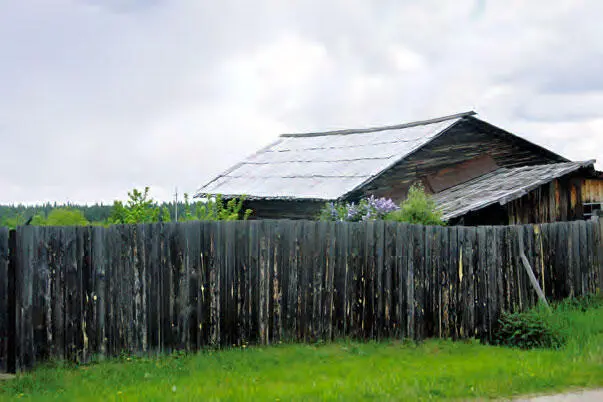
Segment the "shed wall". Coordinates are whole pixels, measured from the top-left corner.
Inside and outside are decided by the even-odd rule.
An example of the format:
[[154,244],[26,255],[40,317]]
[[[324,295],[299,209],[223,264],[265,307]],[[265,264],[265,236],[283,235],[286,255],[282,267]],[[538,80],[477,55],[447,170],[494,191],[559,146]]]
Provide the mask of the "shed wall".
[[252,210],[253,212],[250,219],[307,219],[314,220],[326,202],[306,200],[249,200],[245,202],[244,207]]
[[603,203],[603,180],[595,179],[589,179],[582,177],[571,176],[552,181],[532,191],[520,198],[503,205],[497,204],[488,207],[468,214],[451,222],[451,224],[462,224],[470,226],[479,225],[507,225],[544,223],[579,220],[585,219],[584,210],[584,203]]

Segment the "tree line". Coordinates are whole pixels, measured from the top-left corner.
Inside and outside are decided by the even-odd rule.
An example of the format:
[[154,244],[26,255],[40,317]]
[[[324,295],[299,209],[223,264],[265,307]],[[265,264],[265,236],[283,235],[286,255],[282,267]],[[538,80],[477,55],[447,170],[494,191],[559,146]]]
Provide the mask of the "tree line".
[[134,189],[128,193],[128,198],[126,202],[116,201],[111,205],[98,204],[88,205],[46,203],[39,205],[0,205],[0,226],[8,227],[12,229],[25,224],[40,226],[85,226],[89,225],[108,226],[114,224],[129,224],[162,222],[202,220],[228,220],[247,219],[253,211],[243,209],[244,197],[236,199],[225,200],[220,196],[202,201],[192,202],[186,193],[183,202],[165,202],[159,203],[150,196],[150,190],[147,186],[144,190]]

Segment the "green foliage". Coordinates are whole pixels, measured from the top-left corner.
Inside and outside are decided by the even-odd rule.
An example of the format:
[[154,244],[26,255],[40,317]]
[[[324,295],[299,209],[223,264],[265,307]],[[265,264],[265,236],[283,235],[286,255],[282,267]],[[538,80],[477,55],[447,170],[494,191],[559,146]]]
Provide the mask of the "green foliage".
[[251,209],[243,210],[244,197],[225,201],[221,196],[202,202],[191,203],[187,194],[184,202],[174,203],[158,203],[150,197],[150,191],[148,187],[141,191],[136,189],[128,193],[128,199],[125,203],[121,201],[117,201],[111,206],[101,204],[87,205],[75,205],[71,204],[61,205],[49,203],[35,206],[13,205],[0,205],[0,225],[12,229],[24,224],[31,217],[30,225],[36,226],[53,225],[81,225],[108,226],[112,224],[124,224],[162,222],[172,222],[177,207],[179,212],[178,221],[205,220],[230,220],[247,219],[252,213]]
[[555,309],[559,311],[566,311],[577,310],[585,312],[589,310],[595,309],[603,307],[603,295],[599,294],[588,294],[588,295],[572,298],[567,299],[555,305]]
[[86,221],[94,225],[106,222],[111,212],[111,206],[102,204],[86,205],[81,205],[67,204],[63,205],[47,203],[38,205],[0,205],[0,226],[8,227],[12,229],[24,224],[30,217],[32,218],[31,225],[42,225],[46,224],[46,220],[54,210],[59,209],[76,210],[81,211]]
[[[85,218],[84,214],[81,210],[68,207],[61,207],[51,210],[47,217],[41,212],[34,214],[29,224],[33,226],[81,226],[90,225],[89,221]],[[24,225],[27,221],[20,214],[3,222],[10,228],[15,228],[18,226]]]
[[410,189],[406,200],[400,205],[400,209],[387,215],[385,219],[401,222],[405,222],[413,224],[432,225],[445,225],[441,213],[437,208],[435,203],[431,197],[425,192],[423,186],[419,184],[414,184]]
[[184,194],[184,204],[183,213],[179,217],[179,221],[220,221],[247,220],[253,211],[249,209],[243,210],[243,204],[245,197],[237,199],[233,198],[224,203],[223,197],[219,195],[212,199],[209,199],[204,202],[199,201],[194,203],[190,203],[188,194]]
[[15,229],[18,226],[23,225],[26,221],[22,213],[19,212],[11,216],[4,217],[0,225],[1,226],[7,227],[11,229]]
[[115,201],[109,221],[112,224],[126,224],[147,223],[158,222],[160,214],[160,209],[157,204],[149,195],[150,188],[146,186],[143,192],[135,189],[128,193],[129,198],[126,204],[124,204],[120,201]]
[[30,225],[35,226],[45,226],[46,224],[46,219],[44,215],[40,214],[37,214],[33,216],[31,220]]
[[32,224],[36,224],[48,226],[84,226],[89,225],[88,221],[85,217],[82,211],[76,209],[64,208],[59,208],[51,211],[46,219],[43,223],[34,222],[32,219]]
[[[552,311],[545,308],[541,305],[526,312],[520,313],[506,313],[501,316],[498,327],[495,333],[494,341],[496,344],[524,349],[539,348],[559,348],[567,344],[568,340],[583,340],[584,334],[576,333],[575,327],[583,325],[581,314],[592,311],[603,310],[603,296],[590,294],[578,297],[565,299],[552,305]],[[599,332],[603,334],[603,329]]]
[[[174,204],[166,204],[159,206],[149,195],[149,189],[147,186],[142,192],[135,189],[128,193],[129,199],[126,204],[116,201],[114,205],[112,213],[108,221],[113,224],[124,224],[162,222],[168,222],[172,221],[170,209]],[[246,210],[242,212],[243,206],[244,198],[236,199],[231,199],[225,202],[221,196],[217,196],[213,199],[202,202],[190,203],[188,194],[184,194],[185,199],[183,204],[179,204],[178,206],[182,212],[178,215],[178,221],[182,222],[187,221],[210,221],[247,219],[252,212],[251,210]]]
[[437,208],[435,203],[428,194],[426,194],[422,186],[419,184],[411,186],[407,199],[398,207],[391,199],[370,197],[362,199],[357,203],[332,202],[325,205],[321,210],[317,219],[324,221],[345,221],[354,222],[374,220],[388,220],[415,224],[430,225],[444,225],[441,212]]
[[553,317],[551,312],[541,306],[525,312],[519,313],[503,313],[499,320],[499,324],[494,336],[494,344],[523,349],[542,348],[551,348],[556,349],[561,347],[565,344],[567,340],[562,327]]
[[171,218],[169,208],[166,206],[162,206],[160,209],[160,218],[161,222],[171,222]]

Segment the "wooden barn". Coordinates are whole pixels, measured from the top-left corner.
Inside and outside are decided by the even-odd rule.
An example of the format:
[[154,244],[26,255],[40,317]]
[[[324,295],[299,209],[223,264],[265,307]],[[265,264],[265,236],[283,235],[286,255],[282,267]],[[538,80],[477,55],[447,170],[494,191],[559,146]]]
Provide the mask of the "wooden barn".
[[477,118],[473,111],[439,118],[392,126],[313,133],[283,134],[277,141],[238,164],[200,188],[196,197],[219,194],[227,198],[247,196],[247,206],[253,210],[255,219],[314,219],[327,201],[357,201],[364,196],[388,197],[399,203],[404,200],[411,185],[419,181],[433,197],[449,224],[487,225],[526,223],[538,223],[584,219],[601,209],[603,201],[603,175],[594,169],[595,161],[573,162],[557,154]]

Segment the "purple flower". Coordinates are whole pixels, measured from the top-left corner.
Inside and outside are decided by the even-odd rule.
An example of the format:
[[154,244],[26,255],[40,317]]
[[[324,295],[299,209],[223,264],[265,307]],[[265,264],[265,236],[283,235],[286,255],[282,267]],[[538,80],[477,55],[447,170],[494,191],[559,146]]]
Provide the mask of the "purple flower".
[[358,207],[354,204],[356,203],[346,204],[347,213],[346,220],[355,220],[359,212]]
[[381,198],[376,198],[371,195],[367,200],[368,209],[379,217],[383,217],[389,213],[398,210],[399,208],[391,199]]
[[329,212],[332,218],[332,219],[336,220],[338,217],[338,213],[334,203],[332,202],[330,203],[329,204]]
[[381,198],[374,200],[374,207],[377,212],[384,215],[391,212],[395,211],[399,209],[399,206],[394,203],[391,199]]
[[339,203],[331,202],[327,204],[323,212],[327,219],[333,221],[350,221],[355,222],[382,219],[389,213],[398,210],[399,206],[395,204],[395,202],[388,198],[376,198],[373,194],[370,197],[362,199],[359,203]]

